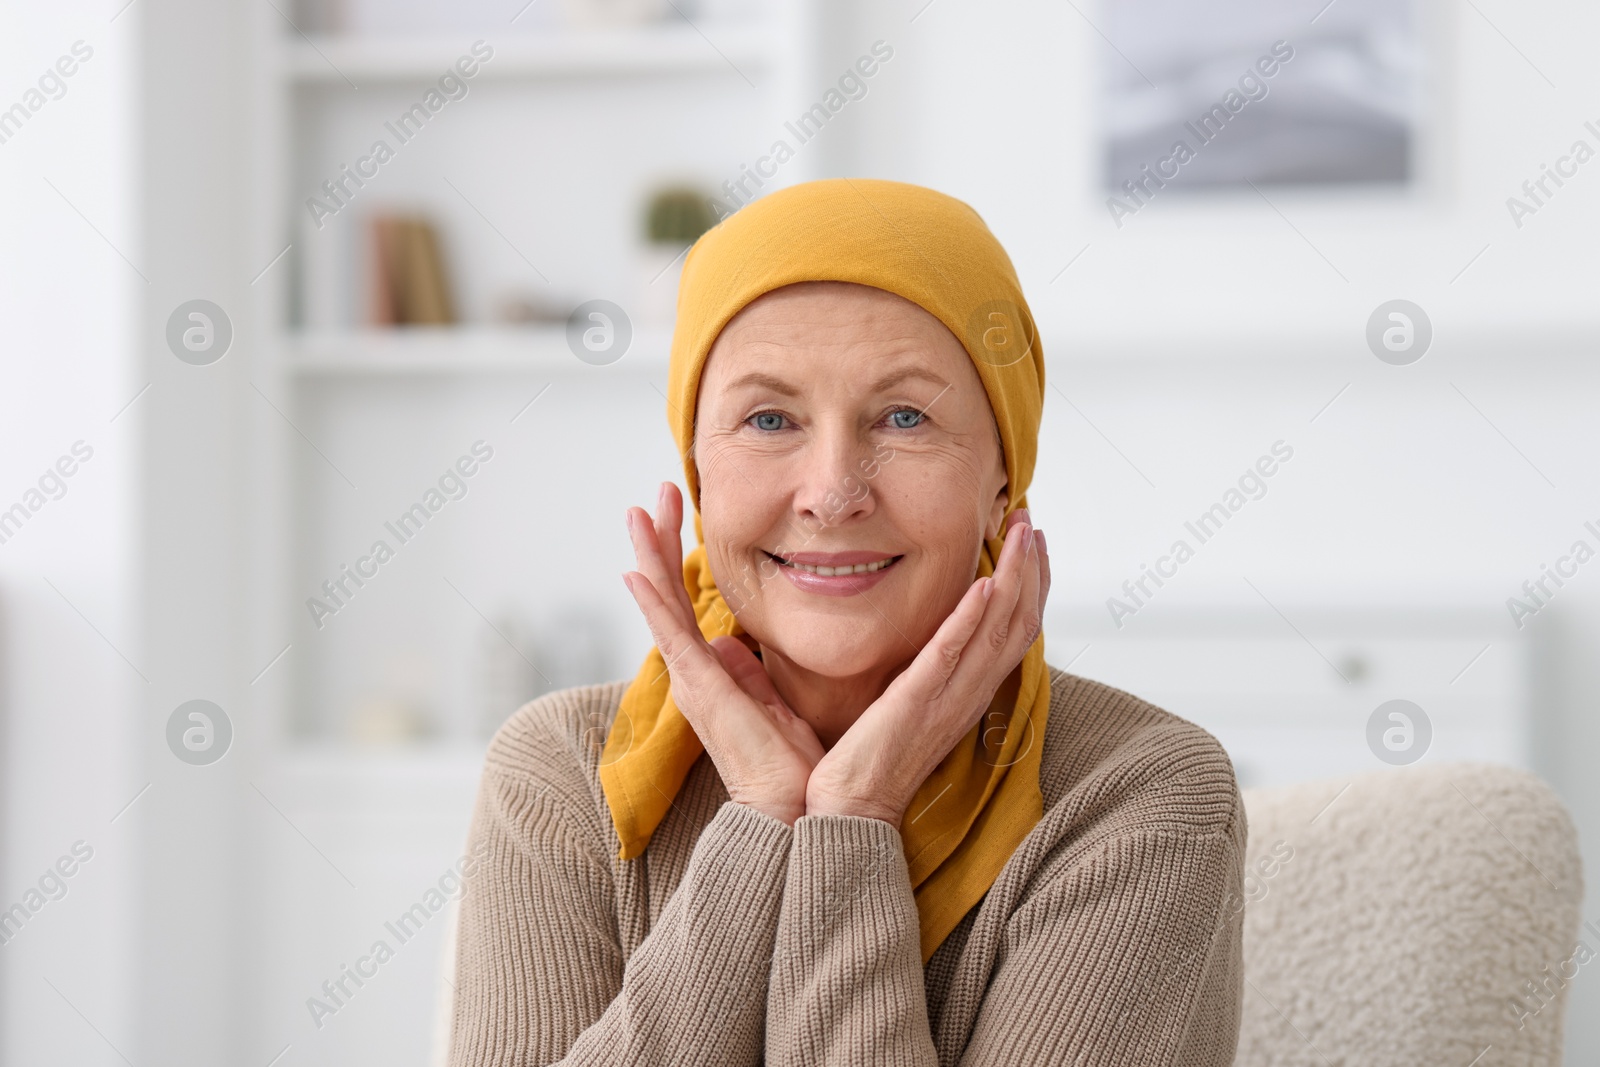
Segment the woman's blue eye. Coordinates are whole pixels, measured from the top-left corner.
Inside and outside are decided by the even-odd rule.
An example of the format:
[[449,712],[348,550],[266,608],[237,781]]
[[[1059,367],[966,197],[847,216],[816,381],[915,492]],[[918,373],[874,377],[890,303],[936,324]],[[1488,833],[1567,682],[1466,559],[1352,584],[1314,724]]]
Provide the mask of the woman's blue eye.
[[772,431],[780,429],[783,421],[783,415],[771,412],[761,412],[752,417],[757,429]]
[[891,413],[890,418],[891,422],[896,428],[905,429],[913,428],[919,424],[925,416],[923,412],[914,409],[906,408],[897,410]]

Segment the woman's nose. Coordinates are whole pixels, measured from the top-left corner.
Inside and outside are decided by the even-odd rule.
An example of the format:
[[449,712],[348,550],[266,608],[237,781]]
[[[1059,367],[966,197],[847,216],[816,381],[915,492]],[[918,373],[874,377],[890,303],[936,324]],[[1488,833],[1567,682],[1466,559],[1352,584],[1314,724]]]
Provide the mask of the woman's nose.
[[810,525],[834,526],[871,515],[875,505],[868,471],[874,471],[872,445],[852,438],[819,440],[803,456],[804,468],[794,500],[794,508],[798,516]]

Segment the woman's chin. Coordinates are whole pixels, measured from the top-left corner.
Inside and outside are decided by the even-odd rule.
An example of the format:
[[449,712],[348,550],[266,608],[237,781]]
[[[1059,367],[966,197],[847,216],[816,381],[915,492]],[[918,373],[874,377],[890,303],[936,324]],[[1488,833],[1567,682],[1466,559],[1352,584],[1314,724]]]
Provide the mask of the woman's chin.
[[784,640],[781,636],[769,646],[798,668],[825,677],[842,679],[855,678],[889,668],[908,658],[912,651],[904,643],[885,645],[874,639],[863,640],[853,636],[839,636],[831,639],[814,633],[794,635],[794,640]]

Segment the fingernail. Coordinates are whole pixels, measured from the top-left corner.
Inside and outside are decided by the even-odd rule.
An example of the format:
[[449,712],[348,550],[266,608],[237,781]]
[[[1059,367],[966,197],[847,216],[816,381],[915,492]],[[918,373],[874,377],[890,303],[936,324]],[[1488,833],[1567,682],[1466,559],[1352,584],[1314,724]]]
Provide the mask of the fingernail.
[[624,519],[627,530],[631,533],[633,529],[634,518],[632,514],[632,508],[630,507],[625,509]]
[[633,592],[630,573],[624,572],[621,577],[625,586],[631,594]]
[[984,584],[981,593],[982,598],[986,600],[990,599],[993,590],[994,580],[992,577],[985,577]]
[[1043,552],[1048,552],[1048,547],[1044,532],[1040,529],[1035,531],[1035,535],[1037,539],[1039,548]]

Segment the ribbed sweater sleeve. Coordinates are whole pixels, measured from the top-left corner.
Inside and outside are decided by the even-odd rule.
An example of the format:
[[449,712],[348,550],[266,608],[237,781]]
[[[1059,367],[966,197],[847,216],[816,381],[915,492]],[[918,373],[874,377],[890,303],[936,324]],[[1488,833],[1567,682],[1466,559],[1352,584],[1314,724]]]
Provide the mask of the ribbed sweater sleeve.
[[887,821],[857,816],[801,816],[795,824],[767,1000],[766,1067],[855,1067],[934,1067],[937,1061],[929,1027],[920,953],[919,918],[899,831]]
[[1235,1051],[1242,963],[1238,921],[1228,905],[1241,881],[1243,857],[1232,834],[1161,831],[1132,831],[1110,838],[1040,886],[1009,918],[1002,948],[1004,962],[995,972],[960,1062],[965,1067],[1072,1063],[1110,1067],[1229,1067]]
[[[1119,832],[1066,862],[1050,865],[1006,918],[993,971],[965,1046],[946,1050],[947,1063],[978,1067],[1180,1065],[1227,1067],[1233,1058],[1242,967],[1237,917],[1228,905],[1242,878],[1242,843],[1232,833],[1159,830]],[[917,911],[897,829],[883,821],[854,817],[803,817],[796,823],[768,996],[766,1052],[767,1067],[937,1067],[941,1062],[926,1011]]]
[[781,821],[728,800],[701,832],[679,884],[649,934],[625,960],[618,931],[615,883],[590,820],[579,819],[561,790],[520,775],[491,771],[485,773],[473,819],[472,842],[483,858],[461,901],[451,1067],[546,1065],[750,1065],[760,1063],[769,965],[793,831]]

